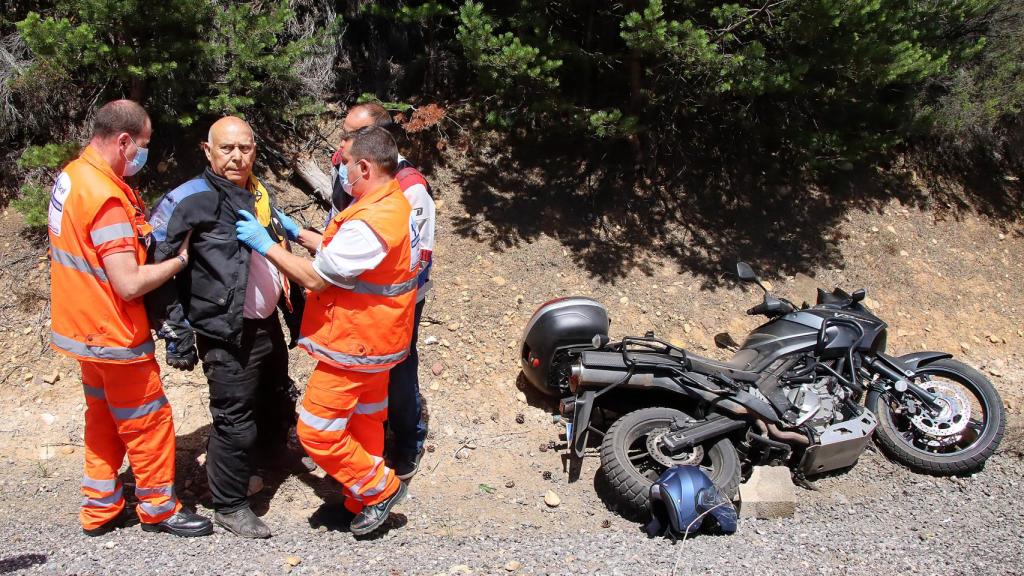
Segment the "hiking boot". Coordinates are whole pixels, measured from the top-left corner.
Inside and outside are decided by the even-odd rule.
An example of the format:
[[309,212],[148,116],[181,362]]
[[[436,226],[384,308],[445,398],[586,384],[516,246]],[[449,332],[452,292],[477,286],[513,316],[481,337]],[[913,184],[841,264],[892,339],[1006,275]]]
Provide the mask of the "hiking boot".
[[379,528],[387,519],[392,508],[404,500],[408,490],[405,483],[399,482],[398,490],[390,497],[372,506],[365,507],[352,521],[350,525],[350,530],[353,534],[358,536],[367,534]]
[[159,523],[153,524],[142,523],[142,531],[153,532],[163,532],[182,537],[195,537],[209,535],[214,531],[210,520],[196,513],[181,509],[175,514]]
[[214,518],[217,525],[240,537],[255,539],[262,539],[269,538],[272,534],[268,526],[259,518],[258,518],[248,506],[244,507],[232,512],[228,513],[215,512]]
[[348,531],[352,521],[357,514],[345,508],[344,503],[325,503],[318,508],[309,518],[309,525],[313,528],[318,528],[323,527],[329,530]]

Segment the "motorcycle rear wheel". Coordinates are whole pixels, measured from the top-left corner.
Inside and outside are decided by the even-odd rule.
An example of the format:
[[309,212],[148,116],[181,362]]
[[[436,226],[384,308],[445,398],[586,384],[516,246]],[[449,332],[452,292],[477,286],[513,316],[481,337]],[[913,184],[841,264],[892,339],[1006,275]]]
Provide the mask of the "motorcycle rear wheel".
[[917,383],[927,389],[931,386],[958,387],[969,400],[972,407],[969,421],[961,434],[944,438],[934,438],[918,428],[907,417],[899,415],[886,397],[876,391],[869,393],[865,406],[879,418],[874,437],[881,450],[890,458],[919,473],[941,476],[968,474],[982,469],[988,458],[995,452],[1003,437],[1005,425],[1005,411],[999,394],[984,375],[959,361],[942,359],[920,367],[917,372],[933,379]]
[[[621,511],[643,519],[650,514],[649,494],[650,486],[668,468],[649,453],[647,440],[649,435],[671,426],[675,419],[692,420],[689,416],[678,410],[662,407],[653,407],[630,412],[614,422],[603,438],[600,451],[602,467]],[[737,451],[727,437],[706,443],[701,448],[702,456],[699,465],[725,497],[731,499],[735,497],[740,482],[741,466]]]

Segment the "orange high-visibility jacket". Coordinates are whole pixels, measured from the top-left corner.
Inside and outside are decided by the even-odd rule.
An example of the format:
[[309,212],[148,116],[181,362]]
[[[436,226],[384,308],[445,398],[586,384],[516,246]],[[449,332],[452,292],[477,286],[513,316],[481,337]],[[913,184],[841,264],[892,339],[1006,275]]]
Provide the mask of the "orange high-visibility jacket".
[[356,201],[332,219],[324,233],[321,250],[330,243],[341,226],[347,221],[360,220],[370,227],[384,243],[387,254],[378,266],[359,275],[352,290],[331,285],[307,298],[298,344],[314,357],[342,369],[370,372],[384,371],[401,362],[408,354],[413,327],[418,269],[418,262],[412,261],[412,234],[411,209],[397,182],[393,180],[386,185]]
[[[126,302],[112,289],[95,246],[118,237],[146,237],[149,230],[136,194],[111,168],[91,145],[59,175],[53,189],[49,211],[49,237],[51,248],[51,303],[52,323],[51,346],[57,351],[81,360],[127,364],[153,358],[154,345],[150,335],[150,328],[142,298]],[[110,198],[119,201],[135,224],[93,228],[92,224],[101,208]],[[139,266],[146,262],[146,247],[136,240],[135,254]]]

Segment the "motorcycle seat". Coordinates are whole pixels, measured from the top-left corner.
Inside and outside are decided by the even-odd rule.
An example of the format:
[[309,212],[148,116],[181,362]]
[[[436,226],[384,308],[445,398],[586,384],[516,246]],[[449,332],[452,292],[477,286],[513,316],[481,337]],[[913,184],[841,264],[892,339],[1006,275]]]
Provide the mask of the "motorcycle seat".
[[748,381],[756,381],[759,377],[757,373],[748,372],[752,363],[758,356],[757,351],[750,349],[741,349],[730,359],[726,361],[720,361],[691,354],[687,355],[694,370],[706,374],[718,371],[724,372],[737,380]]

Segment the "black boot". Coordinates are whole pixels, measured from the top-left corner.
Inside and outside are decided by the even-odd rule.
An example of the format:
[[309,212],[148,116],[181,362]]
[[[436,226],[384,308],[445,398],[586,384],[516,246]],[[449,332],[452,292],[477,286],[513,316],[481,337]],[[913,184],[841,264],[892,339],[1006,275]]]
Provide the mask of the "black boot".
[[213,527],[210,520],[196,513],[181,509],[177,513],[161,522],[154,524],[148,524],[144,523],[141,525],[143,530],[149,532],[165,532],[176,536],[189,537],[195,537],[208,535],[213,532]]
[[218,525],[235,534],[245,538],[260,539],[269,538],[272,534],[268,526],[259,518],[258,518],[248,506],[244,507],[232,512],[228,513],[215,512],[214,519]]
[[116,529],[130,526],[134,524],[138,523],[138,518],[131,507],[126,506],[117,516],[98,527],[91,529],[87,529],[83,528],[83,533],[88,536],[93,537],[103,536]]
[[399,503],[404,500],[408,490],[406,484],[399,481],[399,488],[392,496],[372,506],[365,507],[352,521],[350,525],[350,530],[353,535],[364,535],[374,531],[382,525],[387,519],[392,508]]

